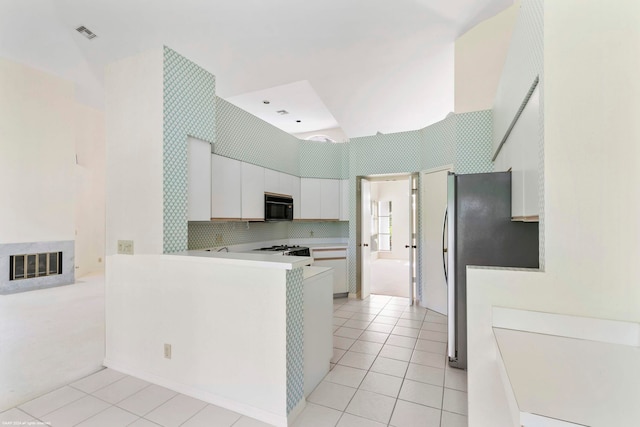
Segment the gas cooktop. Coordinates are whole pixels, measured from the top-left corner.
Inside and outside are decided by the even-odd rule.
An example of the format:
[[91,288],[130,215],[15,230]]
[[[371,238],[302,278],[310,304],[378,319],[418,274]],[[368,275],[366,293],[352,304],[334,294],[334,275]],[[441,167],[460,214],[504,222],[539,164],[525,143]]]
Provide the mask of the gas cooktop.
[[274,246],[262,248],[257,249],[257,250],[264,251],[284,251],[300,249],[301,247],[298,245],[291,245],[293,246],[285,245],[274,245]]

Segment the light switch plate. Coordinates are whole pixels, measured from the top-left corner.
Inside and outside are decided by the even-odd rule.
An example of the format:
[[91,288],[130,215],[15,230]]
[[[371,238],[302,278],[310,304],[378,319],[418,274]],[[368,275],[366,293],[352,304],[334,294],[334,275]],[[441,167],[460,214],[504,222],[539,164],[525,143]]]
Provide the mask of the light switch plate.
[[117,251],[118,254],[124,254],[133,255],[134,253],[134,242],[131,240],[118,240],[118,244]]

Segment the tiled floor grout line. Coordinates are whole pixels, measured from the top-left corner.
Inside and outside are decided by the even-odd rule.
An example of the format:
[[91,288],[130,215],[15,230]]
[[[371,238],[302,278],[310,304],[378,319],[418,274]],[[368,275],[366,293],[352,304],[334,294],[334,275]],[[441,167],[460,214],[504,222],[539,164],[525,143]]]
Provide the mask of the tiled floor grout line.
[[[417,350],[418,339],[420,341],[420,333],[423,331],[440,332],[442,331],[433,331],[429,329],[423,329],[423,325],[425,322],[432,323],[439,323],[437,322],[429,322],[427,319],[427,315],[429,310],[423,307],[419,307],[424,309],[424,315],[420,316],[420,320],[421,325],[420,328],[414,328],[411,326],[403,326],[409,329],[417,329],[419,334],[415,337],[394,334],[391,332],[387,333],[387,337],[383,343],[381,349],[375,354],[375,358],[381,357],[380,353],[387,343],[391,335],[395,335],[413,339],[416,339],[411,349],[411,356],[407,364],[398,393],[395,399],[393,408],[391,414],[394,413],[398,400],[406,400],[400,398],[399,396],[406,379],[407,372],[413,358],[413,353],[416,351],[423,351],[427,353],[437,354],[442,357],[447,357],[439,353],[433,353],[427,350]],[[409,401],[408,402],[417,404],[435,409],[439,411],[439,420],[438,425],[441,426],[443,421],[443,412],[451,412],[444,410],[444,394],[446,387],[447,368],[445,360],[445,364],[444,368],[435,368],[438,369],[442,369],[443,373],[443,382],[441,387],[443,391],[442,395],[440,408],[435,408],[428,405],[425,405]],[[337,365],[347,352],[352,351],[351,349],[356,342],[365,340],[360,340],[361,334],[370,329],[368,329],[378,316],[390,317],[380,313],[389,305],[389,301],[381,308],[379,308],[374,318],[370,320],[365,328],[357,338],[353,339],[353,343],[345,350],[343,355],[337,360],[332,369]],[[392,326],[392,331],[398,324],[400,320],[417,321],[414,317],[410,316],[406,318],[401,317],[409,311],[407,311],[409,307],[416,307],[415,305],[413,306],[409,306],[404,308],[401,315],[397,317],[395,322]],[[356,388],[356,394],[362,384],[362,383],[366,377],[371,371],[372,364],[366,371],[366,373],[362,380]],[[352,319],[355,314],[360,314],[363,312],[353,312],[349,318],[341,325],[336,328],[336,330],[342,327],[346,327],[343,324]],[[334,313],[342,308],[347,303],[339,304],[338,308],[334,308]],[[342,414],[338,420],[338,424],[346,412],[346,407],[344,412],[342,410]],[[433,366],[420,364],[418,365],[434,368]],[[387,426],[391,426],[391,419],[388,420]],[[347,405],[347,408],[353,399],[353,396]],[[439,342],[441,341],[425,340],[428,341]],[[403,360],[391,358],[393,360]],[[361,353],[354,350],[355,353]],[[426,383],[425,384],[433,385],[434,384]],[[459,414],[454,412],[455,414],[463,415],[465,414]],[[397,312],[401,310],[393,310]],[[405,349],[409,347],[401,347]],[[362,353],[366,355],[370,353]],[[348,365],[340,365],[344,367]],[[342,338],[352,339],[347,337]]]

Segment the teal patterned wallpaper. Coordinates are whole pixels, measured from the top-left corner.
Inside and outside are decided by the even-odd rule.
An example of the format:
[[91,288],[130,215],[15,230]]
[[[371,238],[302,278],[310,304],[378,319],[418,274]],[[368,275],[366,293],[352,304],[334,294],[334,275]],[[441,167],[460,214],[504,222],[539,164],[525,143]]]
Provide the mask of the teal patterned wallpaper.
[[303,398],[304,390],[304,301],[303,268],[297,268],[295,269],[286,271],[286,359],[287,381],[287,415],[300,403]]
[[215,153],[225,156],[293,175],[300,176],[299,145],[300,140],[293,136],[269,124],[221,98],[216,97],[216,109],[217,139],[214,147]]
[[163,108],[164,112],[163,131],[163,172],[164,204],[163,216],[164,230],[164,253],[187,250],[187,235],[188,183],[187,136],[192,136],[213,143],[216,137],[215,76],[167,47],[164,47],[164,59]]
[[319,238],[335,238],[348,237],[348,222],[287,222],[269,223],[257,222],[253,223],[241,222],[188,222],[188,249],[200,249],[274,240],[300,238],[310,239]]
[[459,174],[493,172],[492,151],[492,114],[491,110],[480,111],[460,114],[456,115],[455,134],[456,143],[455,160],[455,172]]
[[333,143],[299,140],[300,157],[299,161],[300,165],[300,176],[314,178],[337,178],[344,179],[348,178],[348,168],[346,171],[343,164],[345,153],[349,147],[349,143]]

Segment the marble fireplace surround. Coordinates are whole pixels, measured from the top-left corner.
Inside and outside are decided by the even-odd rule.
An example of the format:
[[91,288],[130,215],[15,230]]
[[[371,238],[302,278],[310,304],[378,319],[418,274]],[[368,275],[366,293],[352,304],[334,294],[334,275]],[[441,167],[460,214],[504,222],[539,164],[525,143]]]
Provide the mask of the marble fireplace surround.
[[[20,243],[0,244],[0,295],[3,295],[27,291],[71,284],[75,282],[75,268],[74,255],[75,241],[69,241],[34,242]],[[13,255],[45,253],[48,252],[62,252],[62,274],[17,280],[9,280],[10,272],[10,257]]]

